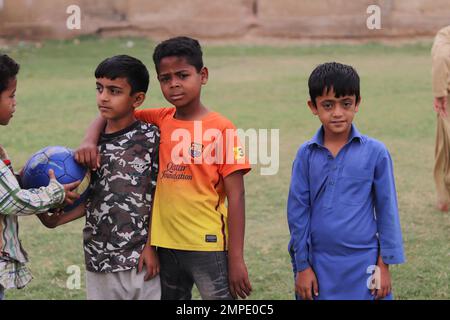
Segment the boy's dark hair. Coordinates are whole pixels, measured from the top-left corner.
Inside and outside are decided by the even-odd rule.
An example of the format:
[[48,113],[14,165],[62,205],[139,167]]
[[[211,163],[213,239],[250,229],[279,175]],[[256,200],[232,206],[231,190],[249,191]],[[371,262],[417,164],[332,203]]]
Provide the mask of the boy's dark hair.
[[126,78],[131,87],[131,91],[130,95],[139,92],[147,92],[149,85],[149,73],[145,65],[139,60],[133,57],[126,55],[117,55],[103,60],[98,66],[95,71],[95,78],[107,78],[113,80],[117,78]]
[[159,73],[159,67],[160,63],[163,58],[168,57],[174,56],[184,58],[186,59],[187,63],[195,67],[198,73],[203,67],[202,49],[198,41],[192,38],[181,36],[182,37],[177,37],[166,40],[157,45],[154,51],[153,55],[153,59],[155,66],[156,71]]
[[350,66],[335,62],[331,62],[322,64],[316,67],[311,74],[308,81],[309,92],[312,103],[316,106],[316,97],[323,95],[325,89],[327,94],[332,88],[336,97],[348,96],[355,95],[357,103],[360,97],[360,79],[358,74],[354,68]]
[[10,81],[15,78],[19,71],[20,67],[20,65],[7,55],[6,54],[2,54],[1,56],[0,54],[0,93],[2,93],[8,86]]

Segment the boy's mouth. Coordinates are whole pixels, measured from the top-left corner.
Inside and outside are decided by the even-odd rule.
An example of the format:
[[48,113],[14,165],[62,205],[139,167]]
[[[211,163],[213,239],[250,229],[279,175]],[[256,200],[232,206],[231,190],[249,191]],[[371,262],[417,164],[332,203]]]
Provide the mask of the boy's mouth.
[[184,94],[182,93],[177,93],[179,94],[174,94],[170,96],[171,100],[178,100],[183,98],[184,96]]
[[338,121],[331,121],[332,124],[344,124],[347,122],[345,120],[342,120]]

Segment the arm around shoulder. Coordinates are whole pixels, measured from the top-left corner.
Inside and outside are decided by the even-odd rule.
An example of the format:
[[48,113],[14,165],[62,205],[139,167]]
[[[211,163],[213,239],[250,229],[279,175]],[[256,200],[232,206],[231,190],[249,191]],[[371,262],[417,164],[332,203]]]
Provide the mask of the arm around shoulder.
[[96,170],[100,165],[100,159],[97,148],[97,144],[100,135],[104,128],[106,124],[106,120],[99,115],[90,125],[87,130],[84,138],[82,142],[79,147],[75,151],[75,157],[76,161],[88,167],[92,170]]

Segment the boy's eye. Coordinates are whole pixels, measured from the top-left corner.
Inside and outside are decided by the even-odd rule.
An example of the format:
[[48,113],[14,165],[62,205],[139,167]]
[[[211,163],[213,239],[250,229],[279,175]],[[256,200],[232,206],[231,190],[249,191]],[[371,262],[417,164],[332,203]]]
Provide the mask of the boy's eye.
[[118,89],[111,89],[111,94],[116,95],[120,94],[122,92]]
[[179,75],[180,79],[184,79],[188,77],[190,75],[186,74],[181,74]]
[[159,75],[158,78],[159,82],[166,82],[170,80],[170,75],[166,74],[162,75]]
[[346,108],[350,108],[352,106],[352,102],[348,101],[346,102],[344,102],[344,107]]
[[96,90],[97,92],[101,93],[102,92],[102,88],[98,86],[97,85]]
[[323,109],[331,109],[332,108],[332,104],[330,103],[325,103],[321,105],[325,108]]

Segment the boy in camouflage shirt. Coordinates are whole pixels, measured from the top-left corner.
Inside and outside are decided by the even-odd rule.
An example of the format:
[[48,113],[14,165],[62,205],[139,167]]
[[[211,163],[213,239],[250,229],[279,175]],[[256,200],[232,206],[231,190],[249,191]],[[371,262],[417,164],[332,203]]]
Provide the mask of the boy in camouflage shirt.
[[[100,168],[92,173],[91,185],[87,201],[69,213],[52,215],[47,224],[48,227],[55,227],[86,215],[86,224],[83,231],[85,259],[87,274],[87,299],[160,299],[159,261],[153,248],[148,246],[150,218],[158,168],[158,160],[159,131],[156,126],[138,121],[134,117],[133,110],[143,103],[149,83],[149,76],[146,67],[138,60],[129,56],[122,55],[109,58],[100,63],[95,72],[97,92],[97,103],[101,116],[106,119],[106,125],[98,143]],[[145,263],[147,272],[140,272]]]

